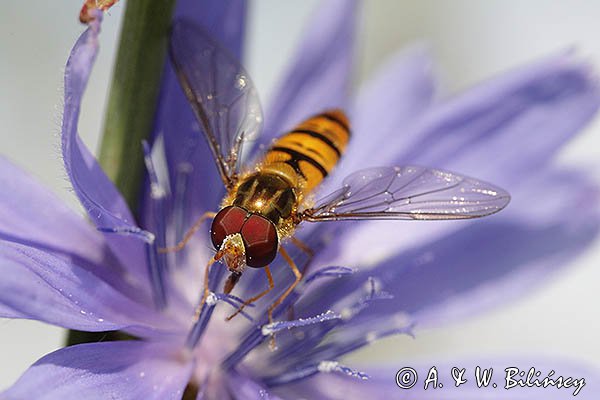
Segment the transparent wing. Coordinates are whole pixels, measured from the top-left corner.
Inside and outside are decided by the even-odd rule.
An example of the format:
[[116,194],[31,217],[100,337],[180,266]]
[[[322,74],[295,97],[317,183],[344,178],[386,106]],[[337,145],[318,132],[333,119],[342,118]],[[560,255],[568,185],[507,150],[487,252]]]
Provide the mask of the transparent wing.
[[170,40],[170,52],[173,64],[180,82],[202,127],[209,145],[214,155],[219,172],[226,186],[231,185],[239,171],[239,165],[242,158],[242,144],[255,139],[259,132],[263,117],[257,92],[248,74],[232,54],[213,39],[201,28],[184,20],[177,20],[173,27]]
[[346,219],[384,219],[429,220],[464,219],[486,216],[499,211],[507,205],[510,200],[510,195],[502,189],[491,184],[445,171],[414,166],[404,167],[382,167],[363,170],[351,174],[344,180],[342,188],[319,200],[313,208],[305,210],[302,214],[303,220],[314,221],[322,221]]

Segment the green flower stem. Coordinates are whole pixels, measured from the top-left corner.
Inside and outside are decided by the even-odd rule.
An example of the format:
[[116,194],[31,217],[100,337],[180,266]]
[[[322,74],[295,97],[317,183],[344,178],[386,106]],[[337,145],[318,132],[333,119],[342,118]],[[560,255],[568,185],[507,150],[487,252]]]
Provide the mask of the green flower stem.
[[[109,97],[102,142],[100,148],[99,161],[105,171],[123,195],[131,210],[136,214],[144,175],[143,153],[141,141],[150,136],[158,98],[160,81],[165,60],[167,41],[167,35],[173,12],[175,0],[127,0],[118,50]],[[67,339],[67,345],[101,341],[131,339],[131,337],[119,332],[87,332],[70,330]]]
[[99,161],[105,171],[123,195],[132,211],[136,213],[144,172],[143,156],[141,142],[150,135],[158,98],[161,73],[164,66],[167,42],[167,35],[172,16],[175,0],[127,0],[120,40],[106,114],[103,136],[99,154]]

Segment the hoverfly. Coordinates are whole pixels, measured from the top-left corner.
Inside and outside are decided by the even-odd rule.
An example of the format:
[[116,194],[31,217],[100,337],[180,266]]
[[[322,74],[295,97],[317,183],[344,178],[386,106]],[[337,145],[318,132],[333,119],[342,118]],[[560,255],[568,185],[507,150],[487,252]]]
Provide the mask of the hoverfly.
[[173,28],[170,46],[171,57],[180,83],[201,125],[226,191],[220,211],[203,215],[177,245],[161,250],[172,251],[181,250],[206,219],[212,218],[210,234],[216,252],[205,269],[204,295],[199,310],[209,295],[208,270],[215,261],[223,260],[230,273],[223,289],[225,293],[231,292],[247,267],[264,269],[270,288],[245,301],[230,319],[248,305],[263,297],[275,287],[269,266],[279,252],[290,267],[296,279],[268,308],[269,323],[273,321],[273,311],[296,287],[303,275],[281,243],[288,240],[310,254],[310,249],[294,237],[296,227],[305,222],[377,219],[420,220],[444,220],[482,217],[499,211],[508,204],[510,197],[507,192],[491,184],[445,171],[415,166],[371,168],[353,173],[344,180],[342,187],[310,205],[309,196],[329,174],[342,156],[350,138],[349,121],[343,111],[337,109],[324,111],[308,119],[274,141],[256,164],[242,167],[242,148],[245,143],[256,138],[260,130],[262,114],[256,89],[242,65],[202,29],[184,21],[178,21]]

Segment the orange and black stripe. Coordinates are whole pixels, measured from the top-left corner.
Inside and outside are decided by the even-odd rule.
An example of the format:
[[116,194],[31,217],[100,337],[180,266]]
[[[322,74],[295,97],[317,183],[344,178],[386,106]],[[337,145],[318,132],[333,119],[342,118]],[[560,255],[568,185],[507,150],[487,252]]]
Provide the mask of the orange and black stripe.
[[279,169],[282,175],[293,173],[296,175],[293,180],[303,182],[302,189],[305,195],[319,184],[331,171],[337,163],[345,150],[350,136],[349,122],[344,112],[337,109],[333,109],[309,118],[291,131],[285,134],[275,141],[266,154],[262,165],[272,170]]

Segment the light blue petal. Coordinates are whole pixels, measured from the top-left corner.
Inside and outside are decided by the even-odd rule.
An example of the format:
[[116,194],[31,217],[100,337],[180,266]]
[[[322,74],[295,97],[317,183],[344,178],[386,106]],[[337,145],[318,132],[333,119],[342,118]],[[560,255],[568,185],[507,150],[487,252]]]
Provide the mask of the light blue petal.
[[380,154],[381,160],[394,164],[417,164],[448,169],[481,178],[510,189],[510,184],[521,181],[523,177],[534,172],[550,161],[557,150],[589,123],[600,105],[600,88],[591,68],[569,53],[562,53],[505,73],[442,103],[425,116],[420,123],[406,131],[399,130],[398,135],[404,136],[404,144],[398,147],[392,146],[393,142]]
[[270,101],[265,116],[265,126],[261,142],[268,144],[273,138],[301,122],[303,119],[332,107],[348,108],[350,83],[352,70],[357,4],[356,0],[329,0],[320,4],[306,29],[301,42],[290,62],[288,70],[284,73],[274,97]]
[[[0,185],[3,189],[0,199],[0,239],[23,244],[37,248],[78,264],[104,280],[118,287],[126,277],[126,273],[111,256],[102,235],[93,228],[91,224],[64,204],[58,197],[45,188],[31,176],[4,158],[0,156]],[[127,290],[133,296],[132,287]]]
[[193,363],[178,356],[174,350],[161,345],[137,341],[122,341],[77,345],[58,350],[42,358],[30,367],[13,386],[0,395],[2,399],[53,399],[75,400],[84,399],[157,400],[180,400],[192,373]]
[[0,279],[0,311],[7,311],[0,316],[34,319],[71,329],[94,331],[102,331],[122,329],[144,336],[153,336],[163,333],[179,333],[182,337],[186,324],[186,318],[178,322],[158,313],[151,307],[152,303],[146,306],[132,300],[90,272],[62,259],[40,250],[15,243],[0,241],[0,262],[2,266],[2,279]]
[[[98,36],[100,28],[101,15],[99,15],[77,41],[72,50],[66,66],[64,86],[64,109],[62,127],[62,150],[65,167],[74,190],[94,225],[101,228],[113,228],[139,230],[127,205],[119,192],[106,175],[94,157],[80,139],[77,129],[82,97],[98,50]],[[106,241],[123,266],[131,272],[135,278],[144,284],[148,284],[146,261],[143,242],[135,237],[124,237],[120,235],[106,234]]]
[[372,79],[364,84],[357,95],[350,113],[352,135],[345,153],[331,175],[324,183],[320,193],[329,193],[338,188],[346,175],[369,166],[380,166],[382,161],[378,156],[384,148],[392,146],[399,152],[410,142],[405,132],[427,114],[432,107],[436,88],[433,73],[433,62],[427,49],[422,46],[416,46],[398,53],[385,63],[375,74]]

